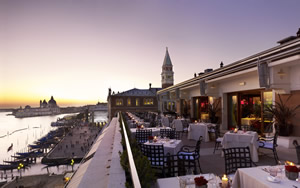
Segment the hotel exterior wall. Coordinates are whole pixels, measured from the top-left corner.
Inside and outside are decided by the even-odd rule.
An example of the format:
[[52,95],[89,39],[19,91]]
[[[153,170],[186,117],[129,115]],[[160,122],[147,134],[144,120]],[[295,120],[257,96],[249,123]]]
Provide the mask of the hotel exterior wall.
[[296,63],[298,63],[298,65],[290,67],[290,76],[291,90],[300,90],[300,60]]

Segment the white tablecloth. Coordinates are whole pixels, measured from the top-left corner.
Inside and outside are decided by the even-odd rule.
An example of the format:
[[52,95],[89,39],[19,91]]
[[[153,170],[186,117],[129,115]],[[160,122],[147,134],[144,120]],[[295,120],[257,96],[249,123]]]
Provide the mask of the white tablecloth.
[[149,143],[149,141],[148,141],[144,144],[151,145],[159,145],[163,144],[164,148],[164,153],[165,155],[169,153],[171,154],[169,155],[174,155],[178,153],[183,145],[182,141],[180,140],[174,140],[172,139],[168,141],[164,140],[159,140],[156,142]]
[[[173,177],[169,178],[165,178],[157,179],[157,188],[180,188],[180,186],[179,181],[177,177]],[[198,175],[194,175],[180,176],[180,178],[183,178],[188,179],[189,184],[185,187],[188,188],[195,188],[194,179],[196,177],[204,176],[205,179],[209,180],[210,177],[209,174],[200,174]],[[213,188],[212,184],[211,186],[212,181],[210,180],[207,185],[208,185],[208,188]],[[216,177],[216,182],[218,183],[222,182],[221,181],[219,177]]]
[[276,183],[271,182],[267,180],[268,175],[270,174],[262,170],[262,168],[269,168],[265,166],[258,166],[260,167],[246,168],[241,168],[236,171],[233,181],[233,188],[285,188],[285,187],[289,188],[293,188],[293,185],[300,187],[300,182],[292,181],[287,179],[284,174],[284,171],[277,175],[280,180],[280,182]]
[[189,124],[188,133],[188,139],[199,140],[200,135],[201,136],[203,137],[203,141],[208,142],[209,142],[208,125],[209,124],[201,123],[191,123]]
[[182,120],[178,119],[174,119],[172,123],[172,127],[176,129],[175,130],[180,132],[183,131],[183,127]]
[[243,131],[238,131],[238,133],[232,133],[228,132],[224,134],[222,144],[223,148],[241,147],[245,147],[249,146],[252,160],[254,162],[258,162],[258,150],[257,152],[258,146],[258,135],[257,133],[252,131],[248,131],[244,133]]

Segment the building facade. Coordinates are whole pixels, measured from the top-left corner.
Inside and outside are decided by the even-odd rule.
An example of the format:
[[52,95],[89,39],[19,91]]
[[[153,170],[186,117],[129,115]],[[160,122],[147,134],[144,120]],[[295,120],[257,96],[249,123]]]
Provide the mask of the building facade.
[[135,88],[124,92],[115,94],[111,92],[111,89],[109,89],[108,97],[107,102],[108,100],[108,112],[109,120],[116,116],[118,112],[146,112],[148,111],[157,112],[158,108],[158,103],[156,93],[162,88],[152,88],[150,83],[149,85],[149,89],[139,89]]
[[52,95],[51,98],[47,103],[45,99],[44,98],[43,103],[41,99],[40,102],[40,107],[38,108],[32,108],[31,106],[27,105],[26,105],[24,109],[21,107],[13,112],[13,115],[18,118],[28,117],[43,116],[52,115],[56,115],[61,113],[61,111],[59,107],[53,97]]
[[[222,130],[226,130],[235,127],[245,125],[249,125],[254,122],[264,131],[270,127],[271,121],[266,116],[265,107],[274,104],[279,100],[279,93],[284,101],[292,94],[291,98],[287,104],[291,108],[300,103],[300,29],[296,36],[289,37],[279,41],[279,45],[275,47],[227,65],[211,71],[207,71],[187,80],[159,91],[158,94],[159,101],[163,102],[162,98],[167,98],[174,103],[177,114],[181,115],[185,115],[193,119],[201,120],[205,120],[209,119],[209,106],[219,103],[220,112],[218,112],[218,121],[221,125]],[[300,136],[300,112],[292,119],[293,129],[293,135]],[[164,110],[164,104],[159,104],[160,110]]]

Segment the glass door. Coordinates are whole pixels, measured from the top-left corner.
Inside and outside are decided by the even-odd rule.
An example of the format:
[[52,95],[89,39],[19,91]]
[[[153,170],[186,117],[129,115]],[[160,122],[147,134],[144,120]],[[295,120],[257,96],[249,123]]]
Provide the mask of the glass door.
[[238,95],[236,94],[229,94],[228,99],[228,128],[230,129],[234,128],[238,126]]

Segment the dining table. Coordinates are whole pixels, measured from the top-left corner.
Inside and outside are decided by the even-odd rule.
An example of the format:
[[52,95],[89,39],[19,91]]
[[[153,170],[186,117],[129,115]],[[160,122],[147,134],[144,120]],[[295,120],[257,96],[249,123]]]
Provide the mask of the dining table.
[[167,139],[157,138],[159,139],[155,142],[151,142],[151,143],[148,141],[143,144],[150,145],[163,145],[164,149],[164,153],[166,156],[169,152],[170,155],[174,155],[178,153],[182,147],[183,146],[183,142],[180,140],[171,139]]
[[222,144],[223,148],[227,149],[228,148],[241,147],[245,147],[249,146],[250,150],[251,158],[253,162],[257,162],[259,161],[258,154],[258,146],[259,148],[258,141],[258,136],[257,132],[253,131],[237,131],[236,133],[233,131],[229,131],[225,133],[223,137]]
[[239,168],[236,172],[233,179],[232,186],[234,188],[300,188],[300,182],[298,181],[289,180],[285,175],[284,166],[282,165],[276,165],[278,166],[273,166],[270,168],[278,168],[278,170],[276,178],[271,177],[268,171],[269,167],[271,166],[261,166],[249,168]]
[[199,140],[199,137],[202,136],[204,142],[209,142],[209,136],[208,129],[209,131],[209,126],[214,126],[213,124],[207,123],[190,123],[188,129],[188,139],[197,140],[195,141]]
[[164,178],[157,179],[156,188],[181,188],[180,185],[180,181],[185,181],[186,183],[185,188],[195,188],[194,178],[197,177],[203,176],[207,181],[208,179],[207,188],[211,188],[220,187],[218,186],[221,182],[221,179],[217,176],[213,174],[198,174],[196,175],[189,175],[176,177]]

